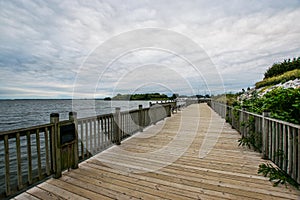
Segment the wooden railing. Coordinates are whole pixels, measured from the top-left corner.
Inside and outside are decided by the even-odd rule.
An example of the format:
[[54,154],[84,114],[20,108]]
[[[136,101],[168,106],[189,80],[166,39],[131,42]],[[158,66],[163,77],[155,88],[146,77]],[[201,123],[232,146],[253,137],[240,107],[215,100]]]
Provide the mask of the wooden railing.
[[222,117],[226,119],[226,121],[230,123],[234,129],[238,130],[244,138],[250,138],[256,150],[262,153],[262,157],[273,161],[277,166],[283,170],[296,181],[300,184],[300,126],[279,120],[274,119],[269,117],[269,113],[265,112],[261,115],[248,112],[244,110],[237,109],[215,101],[211,101],[209,104],[213,110],[214,110]]
[[172,111],[170,104],[154,105],[149,108],[142,108],[142,106],[135,110],[121,112],[117,107],[115,113],[108,114],[79,119],[74,111],[69,113],[69,120],[59,121],[59,114],[55,113],[51,114],[50,119],[50,123],[38,126],[22,129],[13,130],[0,133],[0,198],[8,198],[16,194],[34,184],[43,180],[48,177],[54,176],[56,178],[60,177],[63,170],[78,167],[78,163],[100,152],[114,144],[120,145],[123,139],[130,136],[148,126],[170,116]]
[[0,162],[1,168],[0,180],[2,181],[1,186],[2,188],[0,198],[4,196],[3,193],[8,196],[28,186],[45,178],[53,173],[53,169],[51,163],[51,153],[50,148],[51,134],[53,130],[53,124],[46,124],[44,125],[11,131],[4,132],[0,134],[1,161]]

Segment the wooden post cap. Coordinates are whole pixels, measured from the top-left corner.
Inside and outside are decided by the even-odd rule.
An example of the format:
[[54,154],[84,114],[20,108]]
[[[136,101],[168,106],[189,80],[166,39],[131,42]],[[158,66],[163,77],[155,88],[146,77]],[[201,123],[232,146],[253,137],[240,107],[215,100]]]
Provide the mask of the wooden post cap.
[[59,113],[52,113],[51,112],[50,117],[59,117]]

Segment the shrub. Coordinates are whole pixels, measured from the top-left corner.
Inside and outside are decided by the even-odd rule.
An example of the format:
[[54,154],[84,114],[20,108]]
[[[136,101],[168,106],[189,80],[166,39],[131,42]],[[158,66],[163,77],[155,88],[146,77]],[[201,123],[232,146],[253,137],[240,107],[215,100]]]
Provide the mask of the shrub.
[[296,70],[289,71],[284,73],[284,74],[274,77],[268,78],[256,83],[256,85],[255,83],[256,89],[263,87],[274,85],[279,84],[277,83],[282,83],[286,82],[290,80],[294,80],[298,78],[300,78],[300,69],[294,69]]
[[264,75],[264,79],[269,78],[280,75],[286,72],[291,71],[295,69],[300,69],[300,57],[296,58],[298,59],[294,58],[292,59],[294,60],[288,59],[289,60],[284,60],[284,62],[280,63],[275,63],[266,71]]

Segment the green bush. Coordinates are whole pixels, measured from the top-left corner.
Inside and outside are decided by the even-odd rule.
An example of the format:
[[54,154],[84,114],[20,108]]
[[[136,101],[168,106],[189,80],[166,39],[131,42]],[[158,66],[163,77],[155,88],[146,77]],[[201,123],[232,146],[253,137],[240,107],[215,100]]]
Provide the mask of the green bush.
[[274,77],[268,78],[256,83],[255,85],[256,89],[263,87],[279,84],[277,83],[284,83],[290,80],[294,80],[298,78],[300,78],[300,69],[294,69],[296,70],[289,71],[284,73],[284,74]]
[[264,79],[265,79],[277,76],[289,71],[295,70],[296,69],[300,69],[300,57],[296,58],[293,58],[293,60],[289,59],[288,60],[284,60],[284,62],[280,63],[275,63],[266,71],[264,75]]
[[269,92],[260,98],[255,97],[251,99],[245,100],[242,105],[246,107],[248,111],[260,114],[265,110],[271,111],[271,117],[296,124],[300,124],[300,88],[296,89],[290,88],[285,89],[280,87]]
[[299,184],[294,180],[285,172],[279,168],[272,165],[268,163],[263,163],[259,165],[258,174],[262,174],[266,177],[269,177],[269,181],[273,181],[273,186],[277,186],[280,184],[284,184],[286,185],[288,183],[297,188],[298,190],[299,188]]

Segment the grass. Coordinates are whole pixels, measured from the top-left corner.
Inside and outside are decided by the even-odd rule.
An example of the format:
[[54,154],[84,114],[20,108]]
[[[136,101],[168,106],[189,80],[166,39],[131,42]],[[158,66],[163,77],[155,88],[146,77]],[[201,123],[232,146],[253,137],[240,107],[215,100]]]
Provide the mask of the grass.
[[256,89],[263,87],[274,85],[281,83],[284,83],[290,80],[294,80],[298,78],[300,78],[300,69],[294,69],[296,70],[289,71],[281,75],[274,77],[268,78],[256,83],[256,85],[255,83]]
[[239,94],[234,94],[228,93],[230,94],[225,94],[219,95],[212,97],[213,100],[218,102],[226,104],[231,106],[232,105],[233,105],[236,100],[236,99]]

